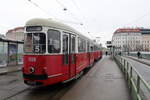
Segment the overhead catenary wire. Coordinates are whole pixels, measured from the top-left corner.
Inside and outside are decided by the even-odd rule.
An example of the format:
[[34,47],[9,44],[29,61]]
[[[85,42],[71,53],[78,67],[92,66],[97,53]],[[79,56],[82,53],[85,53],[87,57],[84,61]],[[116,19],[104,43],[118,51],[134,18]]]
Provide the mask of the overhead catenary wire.
[[65,11],[68,10],[67,7],[66,7],[58,0],[55,1],[58,3],[61,7],[63,7],[64,12]]
[[84,17],[83,13],[81,9],[78,5],[74,0],[71,0],[74,5],[77,9],[80,14],[81,16],[82,14],[82,18],[85,19],[85,15]]
[[51,14],[39,6],[37,3],[33,2],[33,0],[28,0],[29,2],[38,8],[42,11],[47,15],[49,16],[50,14],[52,17],[52,14]]
[[57,3],[61,6],[62,6],[64,11],[69,13],[72,17],[74,20],[79,21],[81,22],[79,23],[84,23],[79,19],[81,18],[76,17],[74,13],[72,13],[72,11],[68,9],[64,4],[63,6],[63,2],[62,4],[59,0],[56,0]]
[[58,0],[54,0],[63,8],[64,11],[70,13],[70,14],[76,21],[80,21],[79,20],[67,7],[62,3]]
[[[75,1],[76,0],[71,0],[74,5],[80,14],[80,17],[83,17],[81,18],[85,20],[86,19],[81,9]],[[89,32],[87,32],[88,35],[93,38],[97,38],[95,37]],[[81,26],[86,30],[88,29],[85,27],[85,24],[86,23],[83,23],[84,25]],[[84,22],[85,21],[81,21],[83,22]]]
[[[38,5],[37,3],[33,2],[33,0],[28,0],[29,2],[38,8],[42,11],[49,16],[50,15],[51,15],[50,19],[61,21],[65,22],[66,23],[70,23],[74,24],[83,25],[83,23],[81,22],[76,22],[63,20],[56,18],[52,17],[52,14],[48,12]],[[63,4],[57,0],[56,0],[59,5],[61,5],[61,7],[64,7],[62,8],[67,9]],[[74,19],[78,21],[78,19],[74,17],[73,13],[72,13],[69,11],[69,12]],[[67,11],[68,11],[68,10],[67,10]]]
[[71,0],[72,2],[78,10],[80,10],[78,5],[77,4],[74,0]]
[[[68,8],[64,6],[66,5],[64,5],[58,0],[55,1],[60,5],[60,6],[64,8],[63,10],[67,10],[75,20],[79,20],[79,19],[75,17],[75,16],[71,11],[67,9]],[[29,2],[33,4],[33,5],[37,7],[48,15],[49,15],[49,13],[38,5],[37,3],[33,2],[33,0],[28,0]]]
[[[74,24],[79,25],[80,25],[86,30],[85,26],[84,26],[83,22],[76,22],[64,20],[59,19],[52,17],[48,19],[50,19],[60,21],[66,23]],[[65,9],[66,9],[65,12],[67,11],[69,13],[70,13],[73,18],[77,21],[81,20],[79,19],[76,17],[75,16],[70,10],[68,10],[68,9],[64,4],[63,6],[63,2],[62,4],[59,0],[56,0],[56,1],[59,5]],[[38,3],[33,2],[33,0],[28,0],[28,1],[38,8],[46,14],[48,15],[52,15],[37,4]],[[89,33],[91,32],[87,32],[87,35],[88,33],[90,37],[95,38]],[[78,6],[77,9],[79,8]],[[76,4],[76,6],[77,6],[77,5]]]
[[135,19],[124,25],[125,26],[132,24],[135,24],[136,23],[145,17],[150,15],[150,12],[147,13]]

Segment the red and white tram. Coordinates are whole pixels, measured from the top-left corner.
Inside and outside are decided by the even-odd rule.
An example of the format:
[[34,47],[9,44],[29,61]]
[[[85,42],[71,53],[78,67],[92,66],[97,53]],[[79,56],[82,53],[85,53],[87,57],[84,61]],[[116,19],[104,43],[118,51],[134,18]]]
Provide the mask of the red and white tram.
[[29,85],[45,86],[48,85],[66,81],[73,79],[74,79],[80,75],[83,71],[86,68],[94,63],[94,61],[99,59],[102,57],[102,53],[100,49],[100,46],[78,32],[72,28],[68,26],[61,23],[46,19],[32,19],[27,22],[25,28],[25,32],[24,53],[25,51],[24,58],[24,65],[22,70],[24,79],[24,82]]

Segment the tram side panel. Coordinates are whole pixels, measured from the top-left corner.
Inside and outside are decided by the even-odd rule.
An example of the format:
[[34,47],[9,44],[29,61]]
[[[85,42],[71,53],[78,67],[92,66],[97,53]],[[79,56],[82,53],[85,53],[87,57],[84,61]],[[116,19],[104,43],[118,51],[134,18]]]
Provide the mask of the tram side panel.
[[69,61],[70,65],[69,63],[70,67],[69,65],[69,77],[71,78],[75,76],[76,74],[76,62],[74,61],[76,61],[75,57],[76,59],[76,54],[74,53],[75,54],[70,54]]
[[94,61],[98,60],[97,59],[97,52],[95,51],[93,52],[94,56]]
[[91,66],[94,62],[94,52],[90,52],[90,64]]
[[100,58],[101,60],[103,53],[102,55],[102,51],[100,51]]
[[96,53],[96,60],[100,59],[100,51],[97,50]]
[[88,55],[87,53],[79,53],[77,54],[76,55],[76,73],[78,73],[88,66],[88,60],[89,62]]
[[47,67],[46,72],[48,76],[47,82],[49,82],[46,84],[52,84],[60,82],[63,80],[65,80],[69,77],[67,76],[69,72],[68,73],[68,69],[69,69],[67,64],[62,64],[62,57],[64,56],[60,55],[53,55],[49,56],[46,56],[46,69]]

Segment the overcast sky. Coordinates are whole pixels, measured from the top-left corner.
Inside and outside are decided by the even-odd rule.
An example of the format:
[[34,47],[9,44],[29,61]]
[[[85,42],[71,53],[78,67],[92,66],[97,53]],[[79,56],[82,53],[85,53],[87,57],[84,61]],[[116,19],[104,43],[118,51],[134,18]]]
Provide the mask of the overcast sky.
[[[150,28],[150,0],[30,0],[33,2],[37,4],[40,8],[37,7],[33,4],[27,0],[1,0],[0,7],[0,34],[4,34],[8,31],[6,30],[12,29],[19,26],[24,26],[27,20],[31,19],[32,18],[51,18],[59,20],[63,20],[64,23],[69,22],[68,25],[70,25],[75,28],[83,34],[87,36],[92,38],[97,37],[101,37],[101,41],[104,45],[107,40],[111,40],[112,35],[114,31],[118,28],[127,27],[141,27]],[[65,6],[67,9],[65,12],[63,9]],[[83,26],[82,26],[77,23],[83,23]],[[87,34],[89,31],[91,35]],[[77,24],[72,24],[75,23]]]

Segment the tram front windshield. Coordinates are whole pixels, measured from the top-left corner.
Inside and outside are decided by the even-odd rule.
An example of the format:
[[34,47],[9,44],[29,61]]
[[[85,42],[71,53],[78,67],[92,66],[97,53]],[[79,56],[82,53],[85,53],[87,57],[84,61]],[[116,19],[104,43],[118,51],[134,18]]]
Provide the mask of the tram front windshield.
[[46,51],[46,35],[43,33],[26,33],[25,37],[24,48],[24,52],[27,53],[45,53]]

